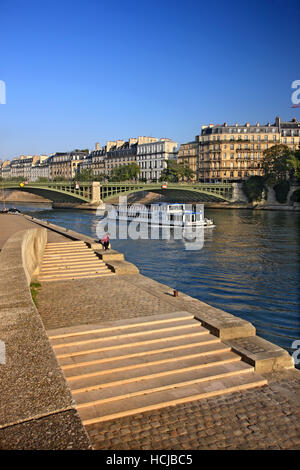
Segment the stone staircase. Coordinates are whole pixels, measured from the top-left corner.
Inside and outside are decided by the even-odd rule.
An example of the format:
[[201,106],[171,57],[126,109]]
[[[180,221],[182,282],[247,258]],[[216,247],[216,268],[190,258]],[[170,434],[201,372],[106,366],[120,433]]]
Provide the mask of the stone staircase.
[[54,243],[47,243],[40,272],[38,278],[40,282],[77,279],[82,278],[90,278],[115,275],[106,265],[103,261],[99,259],[93,250],[88,248],[83,241],[70,241],[72,242]]
[[156,315],[93,325],[85,325],[48,331],[54,350],[70,387],[80,415],[85,425],[91,424],[191,401],[265,385],[267,381],[261,376],[254,372],[254,368],[241,360],[240,356],[232,352],[231,348],[214,336],[191,314],[187,312],[177,312],[172,314]]

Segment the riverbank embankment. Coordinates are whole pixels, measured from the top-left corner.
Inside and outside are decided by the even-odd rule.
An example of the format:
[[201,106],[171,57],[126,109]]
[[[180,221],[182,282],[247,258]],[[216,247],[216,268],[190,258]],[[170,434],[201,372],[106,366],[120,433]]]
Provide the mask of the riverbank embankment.
[[[94,448],[100,449],[300,449],[300,373],[293,367],[290,356],[284,350],[256,336],[254,327],[248,322],[202,302],[181,292],[176,298],[172,294],[172,288],[155,281],[136,272],[128,273],[124,273],[105,279],[81,279],[43,283],[37,297],[38,312],[48,335],[54,329],[80,328],[113,321],[121,322],[127,319],[171,314],[175,312],[188,312],[200,321],[203,326],[209,330],[212,336],[220,340],[268,380],[268,384],[260,387],[188,402],[89,425],[87,429]],[[16,442],[8,440],[13,434],[6,434],[5,444],[21,448],[41,448],[41,442],[28,426],[27,433],[20,433],[20,439]],[[32,353],[33,366],[23,372],[29,383],[36,383],[35,367],[39,343]],[[55,234],[75,240],[86,239],[84,235],[55,226]],[[21,330],[28,327],[19,310],[18,323],[14,317],[10,319],[10,330]],[[38,227],[48,223],[28,218],[30,223]],[[18,409],[22,409],[23,397],[20,393]],[[99,255],[103,255],[97,244],[92,246]],[[6,273],[5,279],[12,275],[11,271]],[[58,386],[55,396],[60,395]],[[7,312],[1,311],[6,319]],[[58,431],[53,423],[53,430]],[[65,439],[60,443],[65,446]],[[112,250],[111,255],[118,254]]]

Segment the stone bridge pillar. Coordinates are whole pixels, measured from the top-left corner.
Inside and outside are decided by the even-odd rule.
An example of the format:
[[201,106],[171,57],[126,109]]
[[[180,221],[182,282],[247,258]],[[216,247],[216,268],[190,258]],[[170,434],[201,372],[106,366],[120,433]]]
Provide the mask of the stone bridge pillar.
[[101,197],[100,189],[101,187],[100,182],[92,182],[92,192],[91,196],[92,196],[91,202],[92,204],[97,203],[101,203],[102,201],[100,195]]
[[242,189],[242,184],[240,183],[232,183],[233,189],[231,202],[244,202],[248,203],[248,202],[247,198]]

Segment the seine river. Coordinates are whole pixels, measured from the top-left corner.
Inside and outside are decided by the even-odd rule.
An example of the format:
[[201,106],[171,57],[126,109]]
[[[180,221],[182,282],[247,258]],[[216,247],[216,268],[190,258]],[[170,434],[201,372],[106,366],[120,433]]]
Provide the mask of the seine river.
[[[186,250],[183,242],[179,240],[112,240],[112,247],[124,253],[127,260],[137,265],[141,273],[210,304],[249,321],[255,325],[258,335],[293,352],[292,345],[293,341],[300,338],[299,279],[299,248],[300,214],[281,211],[257,211],[233,209],[229,210],[205,209],[205,216],[213,219],[216,227],[205,231],[205,239],[203,249],[196,251]],[[88,235],[96,237],[96,227],[99,219],[94,212],[73,210],[53,210],[45,205],[17,204],[20,209],[35,216]]]

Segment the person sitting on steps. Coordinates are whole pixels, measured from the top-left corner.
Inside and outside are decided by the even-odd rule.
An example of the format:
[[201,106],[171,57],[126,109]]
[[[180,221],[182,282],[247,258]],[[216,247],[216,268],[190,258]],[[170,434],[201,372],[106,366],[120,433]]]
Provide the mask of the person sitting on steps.
[[109,237],[109,233],[107,233],[100,241],[100,242],[106,251],[107,250],[108,250],[110,246]]

